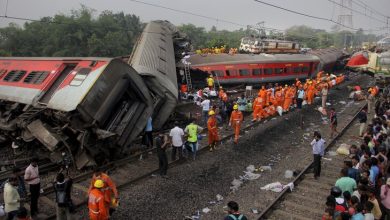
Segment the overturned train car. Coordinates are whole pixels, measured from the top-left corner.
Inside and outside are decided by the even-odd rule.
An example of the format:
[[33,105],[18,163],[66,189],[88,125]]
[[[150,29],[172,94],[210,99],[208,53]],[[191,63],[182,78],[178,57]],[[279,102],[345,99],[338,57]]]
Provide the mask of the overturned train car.
[[46,149],[43,153],[50,153],[50,158],[54,160],[62,160],[63,152],[71,156],[78,168],[103,162],[108,159],[115,157],[122,149],[130,144],[144,128],[148,117],[152,114],[153,110],[152,98],[143,80],[134,69],[120,59],[102,58],[0,58],[0,140],[4,142],[14,142],[13,146],[26,146],[40,151],[44,145]]
[[179,31],[174,25],[166,21],[151,21],[145,28],[128,62],[142,77],[150,92],[153,98],[154,111],[153,114],[153,125],[154,129],[160,129],[170,116],[176,106],[178,98],[178,89],[176,69],[176,62],[182,58],[182,52],[190,50],[190,44],[187,36]]

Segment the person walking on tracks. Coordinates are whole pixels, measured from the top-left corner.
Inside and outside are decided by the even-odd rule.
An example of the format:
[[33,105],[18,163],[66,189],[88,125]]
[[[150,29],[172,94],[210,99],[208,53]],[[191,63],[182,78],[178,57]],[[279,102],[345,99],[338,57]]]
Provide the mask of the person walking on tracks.
[[109,218],[109,208],[106,203],[105,200],[105,194],[103,190],[105,186],[104,180],[98,179],[93,183],[93,187],[90,190],[88,194],[88,202],[89,214],[90,220],[108,220]]
[[166,150],[170,144],[168,136],[166,134],[160,133],[156,138],[156,144],[157,154],[159,161],[159,165],[160,175],[163,177],[167,175],[168,163],[167,155],[166,154]]
[[225,217],[224,220],[247,220],[247,217],[239,212],[239,207],[238,203],[234,201],[231,201],[227,203],[228,209],[228,216]]
[[218,140],[218,136],[217,123],[215,116],[215,112],[212,110],[207,114],[209,114],[209,118],[207,122],[208,133],[208,137],[209,151],[211,152],[216,149],[216,144]]
[[237,104],[233,106],[234,111],[232,113],[230,119],[229,126],[233,126],[232,127],[234,131],[235,136],[234,137],[234,143],[237,145],[240,132],[240,127],[243,120],[243,116],[242,112],[238,110],[238,106]]
[[316,180],[319,176],[320,178],[321,168],[321,159],[324,154],[325,146],[325,140],[323,139],[322,138],[320,133],[316,131],[314,133],[314,138],[312,142],[311,143],[314,160],[313,164],[314,168],[314,177]]
[[358,116],[357,116],[359,120],[360,125],[359,130],[359,137],[363,137],[363,132],[364,134],[365,127],[367,120],[367,106],[365,106],[358,114]]
[[176,152],[178,152],[179,156],[179,160],[181,160],[183,156],[182,150],[183,144],[183,139],[184,133],[183,129],[179,127],[179,122],[177,121],[174,122],[175,127],[174,128],[170,130],[170,134],[169,135],[171,139],[172,147],[172,153],[171,157],[172,161],[176,160]]
[[110,215],[115,211],[116,205],[119,199],[119,195],[115,184],[109,176],[108,174],[104,173],[101,169],[97,168],[94,173],[90,184],[90,190],[93,188],[94,184],[97,180],[102,180],[104,185],[105,186],[100,189],[103,193],[104,195],[104,201],[106,205],[109,209],[109,213]]
[[333,134],[336,133],[336,134],[338,133],[337,128],[337,116],[336,112],[334,108],[331,108],[330,111],[330,116],[329,114],[330,121],[330,125],[331,131],[330,138],[333,138]]
[[191,123],[188,125],[186,127],[184,131],[187,135],[187,140],[186,147],[187,145],[190,149],[187,150],[190,151],[191,151],[193,155],[193,160],[195,160],[198,146],[198,135],[202,130],[202,129],[199,125],[195,124],[195,118],[191,119]]
[[30,211],[32,216],[36,215],[38,211],[38,201],[40,193],[40,179],[39,175],[38,158],[34,157],[31,161],[30,165],[26,168],[24,178],[28,185],[29,185],[30,193]]
[[56,178],[56,182],[53,183],[53,187],[55,192],[56,198],[56,205],[57,203],[56,210],[57,220],[72,220],[73,218],[71,214],[71,213],[73,206],[71,198],[72,180],[71,178],[67,178],[66,180],[64,175],[61,171],[60,173],[58,173]]

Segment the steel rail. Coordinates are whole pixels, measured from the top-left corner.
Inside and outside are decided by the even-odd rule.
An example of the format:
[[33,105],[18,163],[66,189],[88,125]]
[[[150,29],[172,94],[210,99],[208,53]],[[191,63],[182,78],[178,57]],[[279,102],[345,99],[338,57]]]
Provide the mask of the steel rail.
[[[274,199],[272,203],[267,206],[260,214],[258,218],[258,220],[260,220],[265,219],[266,215],[271,211],[272,211],[273,207],[280,202],[282,198],[287,195],[288,191],[289,193],[290,191],[288,187],[281,191],[278,196]],[[347,124],[343,128],[327,145],[325,149],[325,151],[326,151],[336,143],[336,142],[352,124],[355,120],[362,109],[367,106],[367,102],[366,104],[362,106],[359,110]],[[295,186],[298,182],[304,178],[304,176],[313,165],[315,161],[312,161],[302,170],[292,182],[293,182]]]

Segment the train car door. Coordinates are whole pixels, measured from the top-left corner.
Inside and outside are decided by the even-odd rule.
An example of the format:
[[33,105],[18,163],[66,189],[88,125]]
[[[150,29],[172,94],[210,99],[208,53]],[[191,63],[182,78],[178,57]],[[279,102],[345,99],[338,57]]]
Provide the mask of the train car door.
[[55,92],[59,87],[61,84],[65,79],[72,71],[77,65],[78,64],[65,64],[65,68],[61,71],[55,80],[50,87],[41,98],[39,101],[39,103],[43,104],[47,104]]

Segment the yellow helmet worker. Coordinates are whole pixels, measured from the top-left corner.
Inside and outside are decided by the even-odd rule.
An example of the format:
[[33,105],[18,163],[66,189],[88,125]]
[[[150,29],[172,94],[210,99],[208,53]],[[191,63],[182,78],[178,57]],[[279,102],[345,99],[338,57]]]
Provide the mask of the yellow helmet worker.
[[95,181],[94,186],[96,188],[103,188],[104,187],[104,183],[103,180],[99,179]]
[[233,110],[238,110],[238,105],[236,103],[233,107]]
[[212,110],[210,110],[208,114],[210,116],[215,115],[215,112]]

